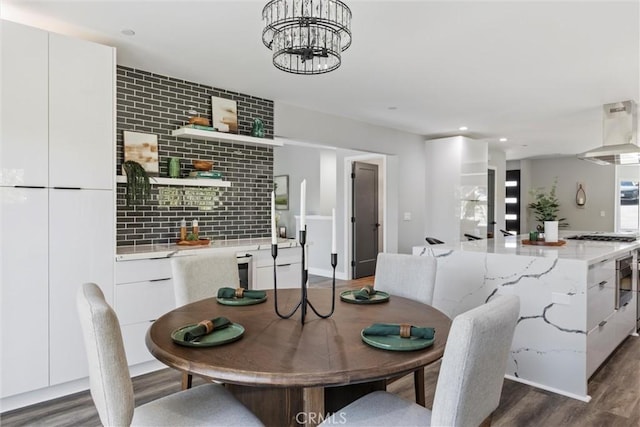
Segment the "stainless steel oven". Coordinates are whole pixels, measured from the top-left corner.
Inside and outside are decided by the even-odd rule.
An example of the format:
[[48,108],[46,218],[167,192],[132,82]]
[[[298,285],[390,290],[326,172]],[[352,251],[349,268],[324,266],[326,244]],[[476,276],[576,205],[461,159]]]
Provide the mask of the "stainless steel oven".
[[630,253],[629,255],[616,260],[616,289],[615,308],[618,309],[628,304],[632,300],[633,284],[632,280],[633,276],[633,257]]

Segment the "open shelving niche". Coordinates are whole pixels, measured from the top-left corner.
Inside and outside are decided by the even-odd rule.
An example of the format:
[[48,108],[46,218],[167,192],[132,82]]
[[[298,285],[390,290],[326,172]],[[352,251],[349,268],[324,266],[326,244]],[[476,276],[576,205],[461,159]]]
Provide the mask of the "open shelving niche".
[[[275,139],[268,139],[242,135],[214,131],[210,131],[192,128],[181,127],[172,131],[172,136],[178,137],[239,143],[256,145],[279,146],[284,146],[283,142]],[[150,177],[150,183],[160,185],[175,185],[188,186],[211,187],[231,187],[231,182],[227,181],[207,179],[170,178],[154,177]],[[122,183],[126,183],[126,176],[118,175],[115,182]]]

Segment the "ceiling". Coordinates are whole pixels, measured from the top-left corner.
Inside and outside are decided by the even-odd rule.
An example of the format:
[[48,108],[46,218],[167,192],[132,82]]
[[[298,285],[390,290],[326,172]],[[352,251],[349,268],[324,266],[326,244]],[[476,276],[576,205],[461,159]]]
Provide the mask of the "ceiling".
[[[119,64],[285,103],[422,135],[428,138],[464,134],[505,150],[508,160],[574,154],[601,145],[602,104],[639,98],[640,62],[640,9],[638,1],[466,1],[346,1],[352,11],[353,44],[343,55],[341,68],[325,75],[301,76],[280,72],[271,63],[271,55],[261,42],[261,11],[266,1],[50,1],[2,0],[0,12],[4,18],[116,46]],[[134,29],[135,36],[123,36],[122,29]],[[467,126],[469,131],[459,132],[459,126]]]

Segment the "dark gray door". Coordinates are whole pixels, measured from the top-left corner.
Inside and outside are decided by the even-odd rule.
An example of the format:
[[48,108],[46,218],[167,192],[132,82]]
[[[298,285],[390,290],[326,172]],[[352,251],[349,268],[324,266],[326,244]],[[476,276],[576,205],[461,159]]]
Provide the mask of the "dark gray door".
[[360,162],[354,162],[352,168],[352,201],[353,259],[352,263],[354,279],[374,275],[378,250],[378,166]]

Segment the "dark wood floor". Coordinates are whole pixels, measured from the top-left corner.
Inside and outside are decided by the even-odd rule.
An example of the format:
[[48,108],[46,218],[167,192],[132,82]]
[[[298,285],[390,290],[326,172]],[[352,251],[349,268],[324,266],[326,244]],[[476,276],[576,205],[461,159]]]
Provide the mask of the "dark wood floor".
[[[575,426],[640,427],[640,337],[628,337],[613,355],[593,377],[589,383],[589,393],[592,397],[591,403],[586,403],[541,390],[505,379],[500,406],[494,414],[492,426]],[[99,426],[100,424],[94,405],[88,392],[83,392],[17,410],[0,414],[0,425],[5,426]],[[180,390],[181,374],[175,370],[165,369],[160,371],[133,378],[136,406]],[[438,362],[428,367],[425,374],[426,398],[427,408],[432,405],[439,367]],[[389,391],[413,400],[413,376],[409,375],[389,385]],[[369,283],[370,279],[340,283],[353,286]],[[326,286],[329,282],[317,281],[313,286]],[[400,419],[396,425],[403,426]],[[203,382],[196,379],[194,383]]]

